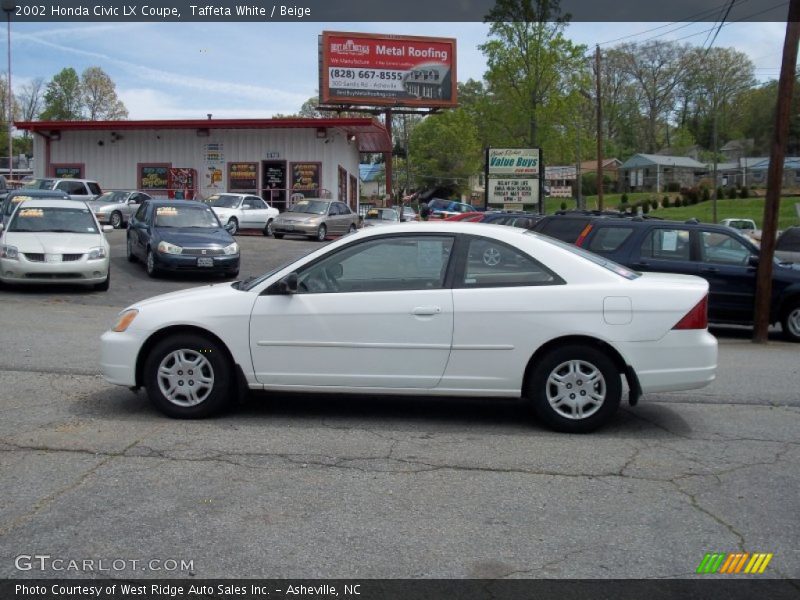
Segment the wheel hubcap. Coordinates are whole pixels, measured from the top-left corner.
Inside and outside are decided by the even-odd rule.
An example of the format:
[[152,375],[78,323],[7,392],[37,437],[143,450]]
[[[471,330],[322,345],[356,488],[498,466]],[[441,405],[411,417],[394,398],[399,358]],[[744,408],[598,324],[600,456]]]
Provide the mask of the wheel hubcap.
[[111,223],[114,228],[118,228],[120,226],[121,222],[121,217],[117,214],[113,214],[111,218]]
[[214,375],[212,366],[202,354],[190,349],[180,349],[172,352],[163,358],[158,368],[157,376],[159,389],[166,399],[173,404],[183,407],[191,407],[199,404],[206,400],[212,391],[214,382]]
[[604,403],[607,392],[606,382],[601,372],[593,364],[579,360],[571,360],[560,364],[549,375],[546,386],[547,399],[551,407],[563,417],[576,420],[586,419],[596,413]]
[[318,233],[318,237],[320,240],[324,240],[326,236],[326,229],[323,225],[319,230]]
[[790,312],[787,318],[787,325],[790,333],[794,336],[800,337],[800,307],[797,307]]
[[147,256],[147,268],[148,272],[152,272],[154,269],[154,259],[152,253],[153,252],[149,252]]
[[484,263],[488,266],[496,266],[500,263],[501,259],[501,255],[498,249],[494,247],[490,247],[485,250],[483,255],[483,259]]

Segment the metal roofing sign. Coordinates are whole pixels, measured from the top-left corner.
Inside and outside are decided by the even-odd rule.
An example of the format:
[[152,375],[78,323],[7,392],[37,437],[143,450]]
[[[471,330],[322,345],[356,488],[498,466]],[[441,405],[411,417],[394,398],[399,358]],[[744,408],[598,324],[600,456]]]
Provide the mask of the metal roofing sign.
[[540,177],[540,149],[510,148],[489,148],[487,158],[487,167],[489,177],[497,176],[520,175],[525,175],[529,177]]
[[456,81],[456,40],[451,38],[367,34],[325,31],[320,37],[320,104],[376,105],[430,107],[457,107]]

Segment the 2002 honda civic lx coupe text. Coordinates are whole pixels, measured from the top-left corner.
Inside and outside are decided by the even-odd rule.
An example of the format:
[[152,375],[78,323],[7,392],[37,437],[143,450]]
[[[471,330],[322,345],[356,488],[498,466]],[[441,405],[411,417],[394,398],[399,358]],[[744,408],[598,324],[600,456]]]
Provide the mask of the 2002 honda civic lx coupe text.
[[[467,223],[404,224],[367,229],[342,238],[290,264],[254,279],[176,292],[139,302],[121,312],[114,327],[102,336],[101,371],[108,382],[133,387],[144,386],[151,400],[168,416],[189,418],[211,415],[246,389],[363,394],[409,394],[527,398],[540,419],[554,429],[571,432],[590,432],[609,420],[619,406],[625,377],[633,405],[641,393],[684,390],[703,387],[715,378],[718,342],[706,329],[707,281],[695,276],[638,273],[567,244],[515,228]],[[490,268],[477,251],[489,242],[516,258]]]

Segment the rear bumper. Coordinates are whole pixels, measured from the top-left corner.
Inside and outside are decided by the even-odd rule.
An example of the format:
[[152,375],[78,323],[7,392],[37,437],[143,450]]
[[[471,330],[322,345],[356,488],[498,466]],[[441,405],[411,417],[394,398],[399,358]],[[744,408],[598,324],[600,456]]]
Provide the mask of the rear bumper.
[[619,345],[627,361],[637,375],[642,392],[647,393],[690,390],[704,387],[712,382],[716,375],[718,351],[716,338],[706,330],[672,330],[660,340],[649,342],[627,342]]

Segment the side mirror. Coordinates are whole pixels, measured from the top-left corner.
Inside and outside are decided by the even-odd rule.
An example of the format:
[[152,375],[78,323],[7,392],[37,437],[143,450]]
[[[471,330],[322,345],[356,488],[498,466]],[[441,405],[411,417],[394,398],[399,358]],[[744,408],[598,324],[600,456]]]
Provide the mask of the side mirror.
[[287,275],[278,281],[269,286],[266,291],[267,295],[290,295],[296,293],[298,289],[298,276],[296,272],[294,272]]
[[748,266],[753,267],[758,267],[759,263],[759,256],[755,255],[750,255],[748,258]]
[[114,227],[110,225],[103,225],[102,227],[102,231],[105,232],[109,232],[114,230]]

